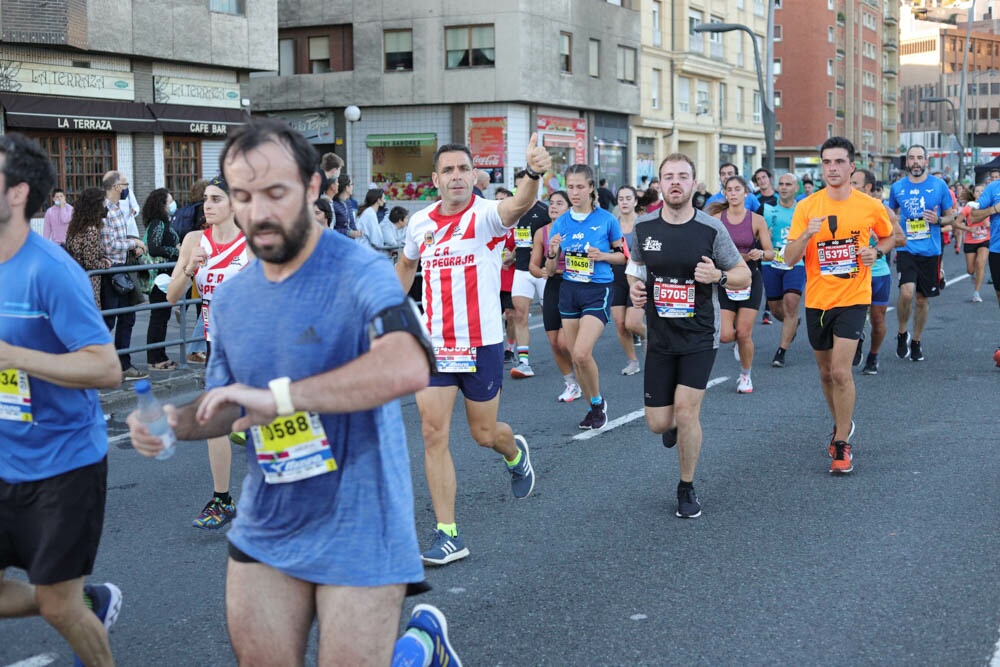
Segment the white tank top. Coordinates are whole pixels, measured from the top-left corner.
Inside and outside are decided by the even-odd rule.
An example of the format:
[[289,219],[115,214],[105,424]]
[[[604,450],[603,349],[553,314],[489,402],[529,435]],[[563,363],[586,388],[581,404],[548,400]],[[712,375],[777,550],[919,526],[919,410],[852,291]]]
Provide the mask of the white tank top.
[[201,295],[206,339],[211,342],[212,338],[209,328],[209,308],[216,286],[246,267],[250,260],[247,249],[247,242],[243,233],[239,232],[235,239],[224,245],[216,243],[212,237],[213,227],[204,230],[199,246],[207,252],[208,258],[205,263],[196,270],[194,280]]

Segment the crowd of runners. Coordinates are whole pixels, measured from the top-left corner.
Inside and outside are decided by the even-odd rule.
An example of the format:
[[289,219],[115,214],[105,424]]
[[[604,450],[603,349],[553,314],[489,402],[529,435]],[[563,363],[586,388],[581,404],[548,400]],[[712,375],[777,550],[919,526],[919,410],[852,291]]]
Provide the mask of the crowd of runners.
[[[741,369],[734,391],[751,395],[757,316],[782,328],[771,366],[781,369],[799,328],[805,326],[833,430],[815,437],[833,476],[852,473],[856,367],[877,376],[893,274],[898,274],[897,357],[923,362],[923,334],[941,283],[942,229],[961,233],[978,304],[986,267],[1000,272],[1000,179],[960,198],[927,169],[927,150],[913,145],[906,153],[906,175],[890,186],[887,203],[875,197],[875,175],[855,167],[855,147],[845,137],[828,138],[819,150],[823,187],[803,197],[797,176],[757,170],[754,191],[733,165],[722,165],[719,194],[707,197],[691,157],[677,152],[661,160],[652,199],[629,185],[605,196],[587,164],[568,167],[563,190],[538,191],[552,158],[531,136],[514,188],[491,199],[476,194],[477,173],[467,146],[446,143],[434,155],[433,179],[441,200],[411,215],[395,214],[384,234],[402,243],[396,266],[362,240],[377,229],[374,215],[362,226],[335,223],[344,204],[325,197],[352,184],[341,174],[336,188],[306,139],[278,120],[255,120],[232,133],[220,157],[221,174],[204,191],[210,226],[182,242],[164,299],[175,302],[195,284],[203,296],[209,346],[205,393],[187,405],[164,408],[179,440],[208,442],[215,494],[194,526],[211,530],[229,524],[226,610],[230,641],[240,664],[301,665],[312,624],[318,624],[320,665],[461,665],[441,610],[418,604],[397,638],[404,597],[427,592],[423,567],[447,565],[472,553],[457,522],[457,475],[451,454],[453,409],[460,394],[471,440],[501,456],[515,499],[530,498],[537,482],[529,444],[516,425],[498,421],[503,379],[545,384],[530,360],[553,355],[552,402],[584,402],[580,430],[606,427],[615,405],[643,403],[648,428],[679,454],[675,516],[693,520],[703,512],[693,484],[702,444],[701,406],[719,347],[730,342]],[[48,157],[36,144],[15,134],[0,138],[0,397],[0,567],[25,569],[30,583],[0,578],[0,616],[41,615],[66,638],[82,665],[113,665],[107,630],[117,619],[124,595],[114,584],[88,585],[101,535],[107,473],[107,437],[96,389],[119,385],[124,371],[83,269],[65,251],[30,231],[29,216],[50,196],[55,180]],[[436,520],[429,543],[418,546],[409,458],[399,398],[413,393],[419,410],[426,478]],[[623,376],[639,375],[633,395],[607,398],[594,346],[612,322],[624,357]],[[134,448],[145,457],[157,456],[165,444],[133,412],[127,419]],[[238,501],[229,496],[230,440],[246,443],[247,472]],[[549,350],[531,349],[529,318],[534,303],[539,303]],[[408,297],[419,267],[422,278],[420,309]],[[365,207],[383,204],[374,192]]]

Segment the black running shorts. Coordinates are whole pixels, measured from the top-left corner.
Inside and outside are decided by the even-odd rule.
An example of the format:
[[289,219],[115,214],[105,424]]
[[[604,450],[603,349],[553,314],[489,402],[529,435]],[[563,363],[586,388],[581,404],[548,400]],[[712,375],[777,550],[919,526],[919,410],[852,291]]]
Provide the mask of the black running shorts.
[[648,348],[646,354],[644,373],[644,406],[652,408],[673,406],[676,389],[679,385],[701,390],[705,390],[713,367],[717,350],[713,349],[685,354],[671,354]]
[[866,321],[868,305],[855,305],[845,307],[838,307],[827,310],[823,310],[812,308],[806,308],[806,322],[809,341],[814,350],[821,351],[831,350],[833,346],[833,338],[835,337],[859,341]]
[[38,481],[9,484],[0,479],[0,571],[10,566],[25,570],[31,583],[35,585],[51,585],[87,576],[92,572],[102,532],[107,484],[107,457],[99,462]]
[[897,251],[897,258],[896,263],[899,274],[899,285],[910,283],[915,283],[917,292],[927,297],[935,297],[939,295],[939,279],[940,255],[928,256],[916,255],[902,251]]

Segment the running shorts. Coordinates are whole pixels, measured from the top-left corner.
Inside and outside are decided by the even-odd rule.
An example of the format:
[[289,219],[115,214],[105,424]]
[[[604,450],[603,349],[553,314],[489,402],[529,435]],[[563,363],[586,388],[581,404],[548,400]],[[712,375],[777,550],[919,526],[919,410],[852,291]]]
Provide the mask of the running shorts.
[[809,341],[814,350],[819,351],[832,350],[834,337],[855,340],[859,340],[863,331],[867,316],[868,305],[853,305],[845,307],[836,307],[825,311],[813,308],[806,308],[806,322]]
[[465,398],[474,402],[486,402],[491,400],[499,394],[501,388],[504,371],[504,342],[476,348],[476,371],[472,373],[441,373],[431,376],[429,386],[434,387],[442,387],[457,386]]
[[899,274],[899,285],[915,282],[917,291],[926,297],[935,297],[939,295],[939,277],[940,255],[921,256],[898,250],[896,263]]
[[673,406],[677,386],[681,385],[700,390],[706,389],[716,356],[716,349],[684,354],[670,354],[650,348],[646,351],[644,374],[644,406],[652,408]]

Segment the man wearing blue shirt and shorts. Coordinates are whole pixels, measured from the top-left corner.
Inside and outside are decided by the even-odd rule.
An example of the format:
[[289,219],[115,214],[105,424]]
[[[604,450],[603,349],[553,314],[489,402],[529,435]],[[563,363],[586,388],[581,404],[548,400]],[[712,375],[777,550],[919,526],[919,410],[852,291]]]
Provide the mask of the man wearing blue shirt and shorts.
[[787,173],[778,178],[778,201],[776,205],[765,204],[763,216],[771,235],[772,246],[775,250],[775,260],[762,264],[762,274],[767,302],[767,307],[782,324],[779,346],[772,361],[772,367],[785,367],[785,354],[795,336],[800,319],[799,312],[802,295],[805,285],[805,268],[803,260],[790,267],[783,261],[783,251],[788,239],[788,235],[795,207],[798,182],[795,174]]
[[[112,339],[95,304],[90,282],[78,264],[59,246],[30,231],[29,217],[46,201],[56,181],[50,158],[37,144],[15,133],[0,138],[0,411],[0,617],[42,616],[66,639],[80,661],[88,665],[113,665],[107,631],[118,616],[122,595],[115,585],[85,586],[84,578],[92,572],[103,526],[107,480],[107,431],[96,389],[118,387],[123,374]],[[30,583],[2,578],[8,566],[25,570]]]

